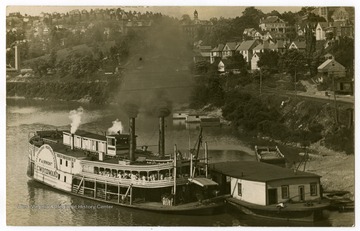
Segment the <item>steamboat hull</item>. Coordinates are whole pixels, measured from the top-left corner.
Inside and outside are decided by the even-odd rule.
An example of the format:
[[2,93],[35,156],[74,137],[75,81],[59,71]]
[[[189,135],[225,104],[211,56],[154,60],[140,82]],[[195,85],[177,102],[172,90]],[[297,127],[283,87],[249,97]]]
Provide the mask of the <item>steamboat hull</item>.
[[217,214],[221,213],[226,205],[225,201],[225,197],[221,196],[212,199],[207,201],[199,202],[194,202],[172,206],[165,206],[160,203],[156,202],[145,202],[137,204],[131,204],[120,203],[103,199],[90,197],[90,196],[81,194],[55,187],[48,183],[35,178],[29,175],[29,179],[46,186],[51,188],[53,190],[60,191],[60,192],[98,202],[119,207],[129,208],[138,210],[142,210],[151,212],[171,214],[184,215],[197,215],[201,216]]

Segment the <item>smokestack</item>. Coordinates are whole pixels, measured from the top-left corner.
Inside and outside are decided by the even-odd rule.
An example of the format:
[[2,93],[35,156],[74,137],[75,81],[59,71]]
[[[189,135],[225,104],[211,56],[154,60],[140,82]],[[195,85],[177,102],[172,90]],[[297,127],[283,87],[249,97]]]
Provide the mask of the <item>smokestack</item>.
[[71,150],[74,150],[74,134],[71,134]]
[[163,158],[165,154],[165,124],[164,122],[165,120],[163,116],[160,116],[159,119],[159,154],[161,158]]
[[129,156],[130,162],[136,161],[135,160],[135,150],[136,146],[135,129],[135,119],[134,117],[130,117],[129,122],[129,126],[130,140],[129,144],[130,144]]
[[13,47],[15,48],[15,68],[18,72],[20,68],[20,53],[18,47],[18,46]]

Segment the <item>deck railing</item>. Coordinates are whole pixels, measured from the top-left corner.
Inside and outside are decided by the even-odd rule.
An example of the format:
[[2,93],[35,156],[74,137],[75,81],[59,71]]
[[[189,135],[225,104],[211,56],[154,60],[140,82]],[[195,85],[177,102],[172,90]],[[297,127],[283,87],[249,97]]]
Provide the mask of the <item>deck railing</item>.
[[[169,177],[166,177],[162,180],[155,180],[151,181],[140,179],[127,179],[101,175],[90,173],[83,172],[80,176],[84,176],[86,181],[87,180],[96,180],[97,182],[112,183],[116,185],[120,184],[121,185],[129,185],[131,184],[136,187],[149,188],[153,188],[164,187],[173,186],[174,182],[173,178]],[[179,185],[188,183],[188,179],[184,177],[185,178],[177,178],[177,184]]]

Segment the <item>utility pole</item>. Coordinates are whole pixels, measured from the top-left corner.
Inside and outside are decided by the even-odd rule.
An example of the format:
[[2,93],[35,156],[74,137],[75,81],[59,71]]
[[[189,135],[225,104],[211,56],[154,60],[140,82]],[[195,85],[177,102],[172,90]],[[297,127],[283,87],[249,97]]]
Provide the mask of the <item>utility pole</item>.
[[262,93],[262,72],[260,67],[260,87],[259,92],[261,96]]
[[297,71],[295,67],[294,83],[295,93],[295,100],[297,97]]
[[[335,82],[334,80],[335,76],[333,71],[332,73],[332,86],[333,90],[334,102],[335,120],[335,124],[338,125],[338,111],[337,106],[336,95]],[[334,68],[334,63],[333,66]]]

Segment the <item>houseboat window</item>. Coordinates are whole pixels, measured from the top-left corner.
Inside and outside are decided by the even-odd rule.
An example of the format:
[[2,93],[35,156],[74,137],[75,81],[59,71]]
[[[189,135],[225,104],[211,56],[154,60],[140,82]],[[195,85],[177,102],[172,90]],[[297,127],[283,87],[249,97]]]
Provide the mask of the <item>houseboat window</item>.
[[64,176],[64,182],[66,182],[66,176]]
[[68,161],[66,160],[65,165],[67,168],[68,164]]
[[283,199],[288,199],[289,197],[289,186],[287,185],[283,185],[285,186],[281,186],[282,198]]
[[238,183],[238,195],[241,196],[242,196],[242,184],[240,183]]
[[317,183],[311,183],[310,186],[310,192],[311,196],[317,196]]
[[60,159],[60,165],[62,165],[62,159]]

